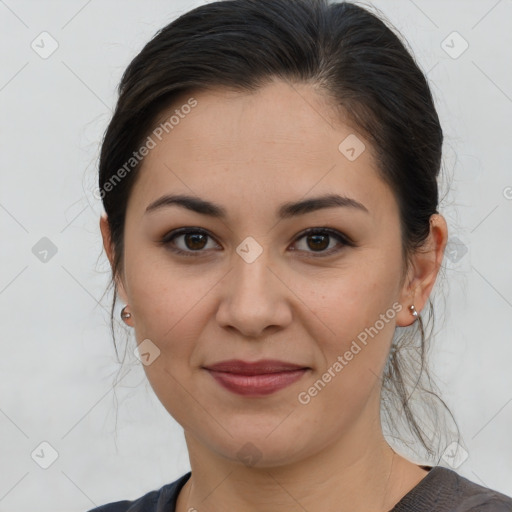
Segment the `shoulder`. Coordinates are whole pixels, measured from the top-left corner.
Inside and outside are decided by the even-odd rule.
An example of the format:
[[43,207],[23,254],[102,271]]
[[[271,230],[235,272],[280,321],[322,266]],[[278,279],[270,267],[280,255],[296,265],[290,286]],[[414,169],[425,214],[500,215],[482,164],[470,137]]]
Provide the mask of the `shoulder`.
[[453,512],[512,512],[512,498],[492,489],[480,485],[446,468],[442,468],[447,472],[452,473],[451,477],[454,484],[454,490],[458,499],[457,506]]
[[179,492],[192,473],[188,472],[177,480],[163,486],[159,489],[150,491],[136,500],[125,500],[108,503],[89,510],[88,512],[167,512],[174,511],[174,509]]
[[393,508],[393,512],[406,512],[416,510],[429,510],[437,512],[512,512],[512,498],[501,493],[478,484],[460,475],[451,469],[440,466],[434,466],[418,485],[414,488]]

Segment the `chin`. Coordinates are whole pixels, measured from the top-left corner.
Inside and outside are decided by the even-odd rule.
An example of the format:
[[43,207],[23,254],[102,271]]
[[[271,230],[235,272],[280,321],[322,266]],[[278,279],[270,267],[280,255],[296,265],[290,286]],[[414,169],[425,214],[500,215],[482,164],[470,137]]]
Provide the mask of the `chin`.
[[[307,448],[289,432],[284,427],[278,436],[279,426],[274,432],[252,428],[241,429],[235,433],[228,429],[232,433],[233,437],[228,434],[222,439],[212,440],[208,443],[211,450],[231,461],[240,463],[249,468],[269,468],[283,466],[294,463],[307,456]],[[313,447],[309,448],[314,451]]]

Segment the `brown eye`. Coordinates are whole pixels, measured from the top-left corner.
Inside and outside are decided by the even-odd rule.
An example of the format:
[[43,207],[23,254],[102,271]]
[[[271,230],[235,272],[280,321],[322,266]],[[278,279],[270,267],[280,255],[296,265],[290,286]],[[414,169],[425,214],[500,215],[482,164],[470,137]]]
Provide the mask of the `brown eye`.
[[297,241],[305,239],[305,244],[298,250],[315,255],[314,253],[319,253],[318,256],[327,256],[339,251],[345,246],[353,246],[354,244],[346,237],[337,231],[324,228],[311,228],[302,234],[297,240]]
[[316,234],[312,235],[307,235],[308,246],[316,251],[317,250],[322,250],[326,249],[329,245],[329,235],[321,234]]
[[199,250],[204,248],[207,239],[207,235],[195,233],[189,233],[183,235],[185,243],[188,249],[195,250]]
[[[161,243],[176,253],[188,256],[198,256],[203,253],[207,252],[208,239],[212,239],[212,237],[206,232],[201,229],[195,228],[187,228],[170,232],[162,239]],[[175,241],[182,239],[179,244]]]
[[[335,230],[324,228],[311,228],[304,232],[296,240],[295,244],[303,239],[305,243],[302,248],[291,250],[309,253],[310,256],[317,257],[328,256],[341,250],[346,246],[356,246],[348,237]],[[213,240],[213,237],[205,231],[199,228],[183,228],[169,233],[161,240],[161,244],[164,245],[177,254],[188,256],[197,256],[206,255],[212,247],[207,247],[209,239]],[[215,243],[213,248],[219,248]],[[176,241],[181,239],[180,245]]]

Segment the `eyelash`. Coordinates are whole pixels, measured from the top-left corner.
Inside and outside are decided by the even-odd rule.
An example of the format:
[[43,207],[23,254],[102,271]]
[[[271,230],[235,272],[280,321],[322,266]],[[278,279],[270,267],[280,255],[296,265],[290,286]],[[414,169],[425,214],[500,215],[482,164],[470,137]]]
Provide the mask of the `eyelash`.
[[[200,228],[182,228],[170,232],[165,235],[161,241],[161,244],[167,247],[176,254],[188,257],[198,257],[199,254],[205,252],[204,250],[190,250],[186,251],[175,247],[171,244],[177,237],[189,234],[199,234],[204,235],[212,239],[214,239],[208,232]],[[294,243],[309,235],[324,234],[334,238],[344,246],[354,247],[355,245],[348,237],[337,231],[329,228],[309,228],[301,233],[295,240]],[[316,258],[321,257],[327,257],[342,250],[343,247],[337,249],[335,248],[325,251],[316,253],[312,250],[310,257]]]

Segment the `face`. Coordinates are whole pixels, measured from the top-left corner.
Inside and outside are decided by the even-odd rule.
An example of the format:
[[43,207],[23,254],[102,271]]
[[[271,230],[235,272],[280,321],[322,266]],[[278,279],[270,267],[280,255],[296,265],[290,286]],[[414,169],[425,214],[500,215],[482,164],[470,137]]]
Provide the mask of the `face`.
[[[381,376],[398,318],[402,318],[408,305],[401,284],[403,265],[398,205],[392,192],[380,178],[369,141],[334,114],[332,106],[310,86],[275,82],[249,94],[225,90],[203,91],[182,98],[172,109],[180,108],[192,95],[198,104],[173,127],[147,155],[130,196],[125,223],[124,270],[119,282],[120,294],[129,305],[137,342],[145,342],[153,362],[143,367],[151,385],[162,404],[200,446],[228,459],[237,460],[244,449],[256,451],[261,464],[270,466],[303,459],[348,436],[364,439],[377,424]],[[226,389],[205,367],[230,359],[249,361],[276,359],[306,368],[293,383],[268,393],[246,395]],[[165,195],[188,195],[216,205],[223,216],[212,215],[214,208],[203,208],[201,212],[170,201],[148,208]],[[330,203],[291,208],[295,204],[330,195],[342,198]],[[354,154],[342,142],[350,135]]]

